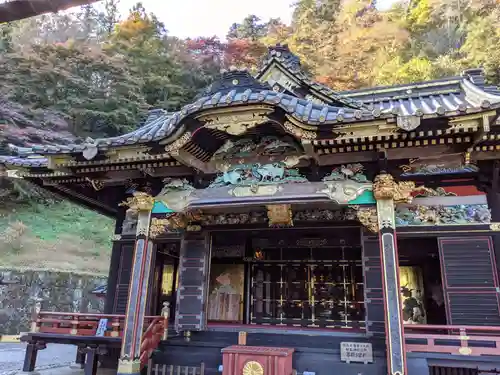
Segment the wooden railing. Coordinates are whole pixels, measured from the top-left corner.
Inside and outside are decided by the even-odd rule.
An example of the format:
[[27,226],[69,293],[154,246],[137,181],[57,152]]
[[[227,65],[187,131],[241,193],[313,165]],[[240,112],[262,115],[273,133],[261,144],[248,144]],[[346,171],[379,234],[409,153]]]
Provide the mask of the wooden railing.
[[[122,338],[125,325],[125,315],[74,313],[48,312],[44,311],[37,314],[32,324],[32,332],[37,333],[46,333],[77,336],[101,336],[115,338]],[[160,341],[167,338],[168,322],[168,304],[165,304],[161,316],[145,316],[144,323],[145,330],[141,342],[140,360],[143,366],[147,364],[149,358],[153,350],[157,348]]]
[[404,327],[406,347],[407,352],[447,353],[448,354],[471,355],[479,356],[484,355],[496,355],[500,356],[500,327],[462,326],[414,325],[408,325]]

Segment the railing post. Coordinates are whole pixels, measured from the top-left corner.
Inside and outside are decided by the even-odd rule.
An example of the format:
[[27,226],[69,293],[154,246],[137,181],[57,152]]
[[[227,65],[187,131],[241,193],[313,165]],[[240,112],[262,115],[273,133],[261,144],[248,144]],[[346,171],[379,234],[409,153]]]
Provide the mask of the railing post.
[[79,321],[79,316],[77,315],[73,315],[71,321],[72,328],[70,332],[71,335],[78,335]]
[[32,317],[31,332],[36,333],[34,332],[39,332],[39,330],[40,326],[38,322],[38,318],[40,317],[41,307],[41,302],[39,301],[38,300],[35,304],[34,311],[33,309]]
[[170,307],[170,303],[168,302],[164,302],[163,305],[162,311],[162,315],[164,320],[163,325],[164,329],[163,330],[163,335],[162,340],[167,340],[168,338],[168,326]]

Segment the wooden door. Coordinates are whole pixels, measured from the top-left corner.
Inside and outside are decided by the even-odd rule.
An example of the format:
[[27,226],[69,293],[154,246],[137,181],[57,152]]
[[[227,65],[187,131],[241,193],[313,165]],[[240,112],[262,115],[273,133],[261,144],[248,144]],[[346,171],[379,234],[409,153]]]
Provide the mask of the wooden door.
[[498,279],[491,237],[487,236],[480,237],[464,237],[438,238],[442,277],[446,304],[448,325],[474,325],[495,326],[500,325],[500,317]]

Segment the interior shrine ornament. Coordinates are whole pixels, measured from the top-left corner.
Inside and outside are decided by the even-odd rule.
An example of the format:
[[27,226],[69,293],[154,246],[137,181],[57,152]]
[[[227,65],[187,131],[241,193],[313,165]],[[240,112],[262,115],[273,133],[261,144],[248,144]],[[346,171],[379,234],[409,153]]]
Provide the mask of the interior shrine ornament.
[[362,172],[364,167],[360,164],[350,164],[335,168],[334,168],[330,174],[326,176],[322,180],[327,188],[317,191],[317,193],[322,193],[327,195],[329,199],[339,204],[346,204],[351,201],[356,199],[366,191],[372,191],[373,185]]
[[268,222],[270,227],[289,227],[293,226],[293,216],[292,212],[291,205],[287,204],[282,204],[278,205],[266,205],[267,211],[267,215],[269,220]]

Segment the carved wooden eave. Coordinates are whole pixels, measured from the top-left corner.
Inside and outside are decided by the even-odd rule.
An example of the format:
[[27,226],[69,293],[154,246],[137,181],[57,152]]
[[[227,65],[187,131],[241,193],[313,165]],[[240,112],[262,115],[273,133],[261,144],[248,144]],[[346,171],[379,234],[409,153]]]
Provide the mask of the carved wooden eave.
[[251,105],[251,106],[217,109],[207,111],[195,116],[195,119],[203,123],[203,127],[224,132],[231,135],[238,136],[242,135],[259,125],[263,124],[269,121],[269,116],[275,109],[271,106],[265,105],[259,106]]

